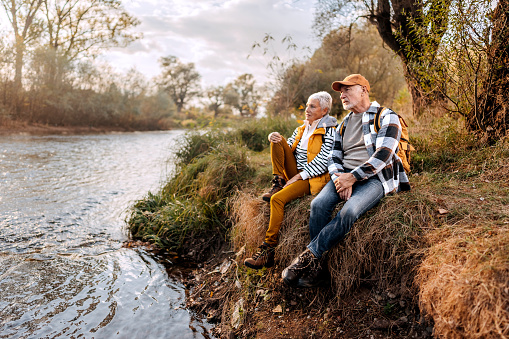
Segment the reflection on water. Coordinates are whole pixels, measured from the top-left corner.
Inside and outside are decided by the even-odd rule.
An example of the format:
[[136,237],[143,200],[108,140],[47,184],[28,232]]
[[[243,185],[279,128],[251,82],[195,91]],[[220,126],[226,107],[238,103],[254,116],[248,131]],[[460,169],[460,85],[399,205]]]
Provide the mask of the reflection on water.
[[168,276],[165,268],[146,252],[120,248],[125,236],[123,219],[125,210],[133,200],[141,198],[149,190],[156,190],[165,174],[166,160],[175,147],[175,140],[182,132],[133,133],[87,136],[53,136],[49,137],[17,136],[0,137],[0,338],[81,337],[107,338],[111,337],[192,338],[208,338],[209,325],[194,318],[185,308],[185,289],[176,279]]

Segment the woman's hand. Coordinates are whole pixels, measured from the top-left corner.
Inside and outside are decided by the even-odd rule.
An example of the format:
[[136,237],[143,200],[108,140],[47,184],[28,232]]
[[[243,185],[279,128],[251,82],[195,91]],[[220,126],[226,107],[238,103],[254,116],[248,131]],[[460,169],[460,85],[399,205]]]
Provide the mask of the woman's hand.
[[278,143],[282,141],[282,136],[277,132],[273,132],[269,134],[268,139],[270,142],[274,143]]
[[300,173],[296,175],[289,180],[287,182],[284,187],[288,186],[295,182],[299,180],[302,180],[302,178],[300,174]]

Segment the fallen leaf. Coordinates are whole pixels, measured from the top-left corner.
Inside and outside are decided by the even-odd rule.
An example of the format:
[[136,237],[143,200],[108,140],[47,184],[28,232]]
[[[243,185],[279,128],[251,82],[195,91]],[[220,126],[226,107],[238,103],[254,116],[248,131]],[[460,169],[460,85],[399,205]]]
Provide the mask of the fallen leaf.
[[449,213],[450,212],[446,209],[440,208],[439,207],[438,212],[441,216],[442,215]]
[[229,269],[231,265],[231,260],[230,262],[227,258],[221,265],[219,269],[219,270],[221,274],[225,274]]
[[274,313],[282,313],[282,307],[281,305],[277,305],[272,311]]

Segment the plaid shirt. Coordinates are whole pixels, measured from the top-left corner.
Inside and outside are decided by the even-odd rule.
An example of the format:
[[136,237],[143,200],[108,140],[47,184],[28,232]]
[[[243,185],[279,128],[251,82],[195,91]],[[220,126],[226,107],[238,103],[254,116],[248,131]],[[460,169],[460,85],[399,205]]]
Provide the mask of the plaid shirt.
[[[409,180],[400,159],[396,154],[401,134],[401,127],[398,115],[389,109],[384,109],[381,115],[381,127],[377,134],[374,130],[374,120],[377,110],[380,106],[375,100],[366,112],[362,113],[362,128],[365,144],[369,158],[366,162],[351,171],[357,180],[364,180],[374,175],[378,176],[383,185],[385,194],[402,191],[410,190]],[[344,119],[334,134],[334,146],[328,158],[328,168],[332,181],[338,177],[335,174],[346,172],[343,166],[343,139],[340,134],[343,127],[347,125],[351,112]]]

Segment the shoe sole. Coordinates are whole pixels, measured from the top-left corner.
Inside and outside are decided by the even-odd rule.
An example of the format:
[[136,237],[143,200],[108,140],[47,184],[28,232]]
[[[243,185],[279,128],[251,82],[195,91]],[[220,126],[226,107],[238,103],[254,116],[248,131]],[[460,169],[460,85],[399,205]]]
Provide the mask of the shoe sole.
[[270,202],[270,197],[262,197],[262,200],[266,202]]
[[310,288],[319,287],[323,287],[328,285],[328,281],[326,280],[322,280],[312,283],[304,283],[300,281],[300,278],[294,286],[296,287],[303,288]]
[[296,284],[300,278],[296,280],[292,280],[294,281],[288,279],[288,278],[283,276],[283,275],[285,271],[286,270],[283,270],[282,275],[282,279],[285,284],[291,287],[295,287],[296,285]]
[[294,281],[289,280],[285,278],[283,278],[283,282],[288,286],[293,287],[299,287],[295,284],[297,283]]

